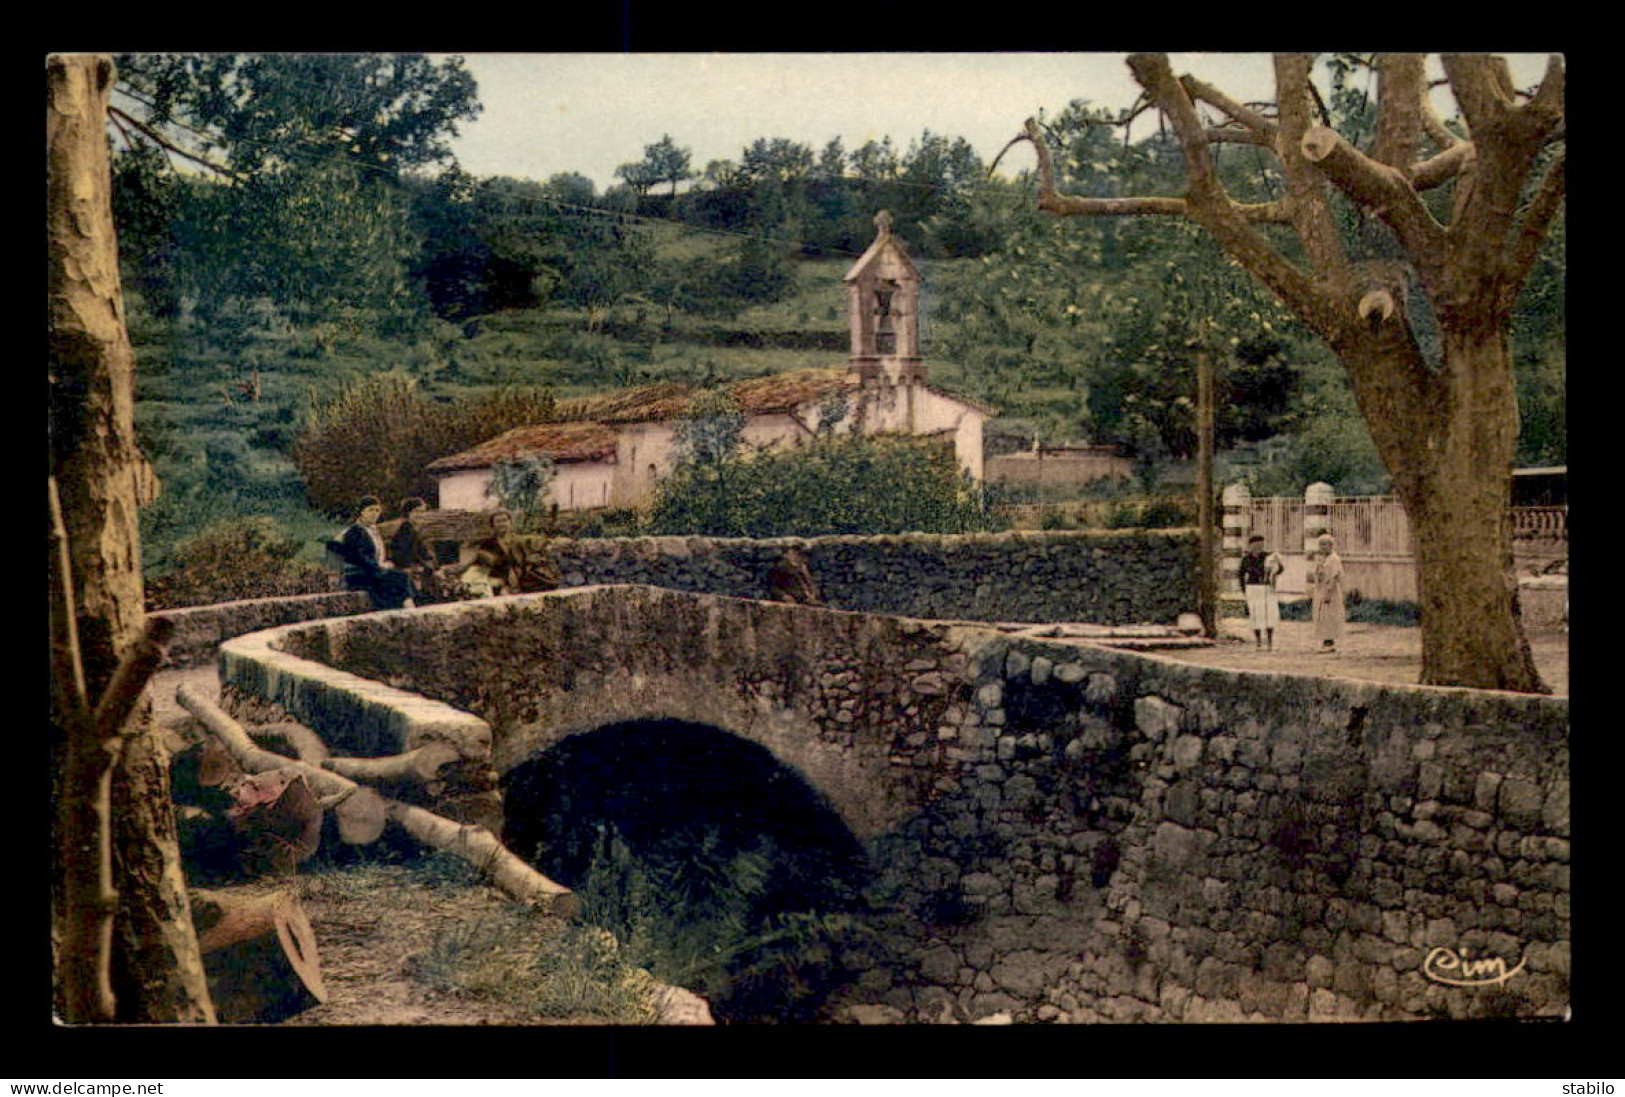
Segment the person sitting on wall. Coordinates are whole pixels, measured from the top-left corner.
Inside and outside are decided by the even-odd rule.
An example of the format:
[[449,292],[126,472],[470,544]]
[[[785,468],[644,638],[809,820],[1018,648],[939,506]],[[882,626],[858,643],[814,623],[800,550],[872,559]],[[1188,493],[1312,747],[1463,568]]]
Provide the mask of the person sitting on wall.
[[465,564],[447,570],[449,574],[459,576],[470,593],[477,597],[519,593],[537,593],[557,589],[562,579],[543,538],[521,536],[515,530],[511,514],[505,510],[496,510],[491,517],[491,535],[476,545],[473,558]]
[[823,605],[816,582],[811,574],[805,553],[797,547],[790,547],[768,573],[768,586],[771,600],[804,605]]
[[368,495],[359,500],[357,519],[330,546],[342,562],[341,579],[345,590],[364,590],[370,595],[374,609],[415,608],[416,592],[410,577],[389,562],[377,522],[382,512],[382,505],[376,496]]
[[1241,557],[1238,575],[1247,603],[1251,627],[1258,647],[1273,650],[1273,634],[1279,623],[1279,605],[1275,584],[1285,565],[1279,555],[1264,549],[1265,538],[1255,534],[1249,538],[1247,550]]
[[410,577],[416,590],[422,595],[433,587],[437,578],[438,562],[425,541],[413,517],[419,511],[427,507],[425,500],[417,497],[409,497],[400,503],[401,518],[387,545],[388,559],[393,566]]

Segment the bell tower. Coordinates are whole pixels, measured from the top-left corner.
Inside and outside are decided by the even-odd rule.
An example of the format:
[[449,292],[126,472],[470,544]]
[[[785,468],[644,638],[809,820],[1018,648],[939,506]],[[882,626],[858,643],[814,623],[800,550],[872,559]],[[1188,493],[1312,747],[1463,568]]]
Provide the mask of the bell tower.
[[926,381],[926,370],[919,352],[918,326],[920,278],[901,241],[891,232],[892,216],[883,209],[876,216],[877,238],[843,278],[847,286],[851,351],[848,366],[864,386],[905,386]]

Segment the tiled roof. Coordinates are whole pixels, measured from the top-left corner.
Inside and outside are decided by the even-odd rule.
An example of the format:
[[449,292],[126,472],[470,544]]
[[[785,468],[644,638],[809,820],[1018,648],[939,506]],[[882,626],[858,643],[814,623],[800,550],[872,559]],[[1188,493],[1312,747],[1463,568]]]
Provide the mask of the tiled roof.
[[678,382],[665,382],[557,401],[555,412],[560,421],[589,422],[633,421],[650,417],[646,413],[647,409],[667,404],[675,400],[686,400],[695,391],[694,386]]
[[490,467],[499,461],[544,454],[557,463],[599,460],[615,455],[616,431],[597,422],[556,422],[514,428],[463,452],[435,460],[428,467],[431,472]]
[[[548,455],[556,462],[600,460],[615,455],[616,425],[645,422],[665,422],[686,417],[701,388],[677,382],[667,382],[559,401],[555,410],[561,421],[516,428],[463,452],[439,459],[429,464],[429,471],[443,473],[457,470],[489,467],[498,461],[526,455]],[[845,366],[790,371],[721,385],[745,415],[783,413],[815,402],[832,392],[857,388],[858,381]],[[992,409],[961,397],[932,388],[934,392],[990,414]]]
[[[560,402],[559,415],[574,420],[589,420],[600,423],[662,422],[687,417],[693,399],[702,391],[699,387],[677,383],[664,383]],[[791,371],[727,384],[720,389],[731,396],[744,414],[761,414],[786,411],[819,399],[828,392],[854,384],[844,366]]]

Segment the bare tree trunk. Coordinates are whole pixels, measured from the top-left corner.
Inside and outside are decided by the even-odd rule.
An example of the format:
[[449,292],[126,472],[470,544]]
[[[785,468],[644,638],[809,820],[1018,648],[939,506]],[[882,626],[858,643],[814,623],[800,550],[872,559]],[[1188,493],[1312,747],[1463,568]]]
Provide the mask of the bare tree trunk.
[[134,428],[134,357],[124,325],[110,197],[110,175],[105,122],[113,66],[106,57],[57,55],[47,59],[47,191],[51,476],[60,497],[62,568],[51,568],[52,605],[66,618],[53,633],[76,649],[53,661],[53,718],[62,759],[57,840],[60,876],[54,932],[68,1021],[113,1020],[112,987],[120,988],[115,1014],[120,1020],[210,1022],[214,1019],[181,879],[166,766],[151,733],[150,702],[136,697],[144,680],[132,683],[131,703],[95,716],[122,660],[141,640],[145,626],[136,508],[155,495],[155,481],[136,444]]
[[1425,451],[1415,448],[1410,459],[1427,488],[1417,499],[1395,478],[1411,522],[1418,567],[1422,641],[1422,682],[1530,692],[1550,692],[1540,678],[1519,618],[1516,576],[1512,557],[1511,482],[1518,426],[1518,413],[1506,345],[1500,338],[1446,338],[1443,369],[1449,376],[1446,392],[1457,413],[1445,416],[1452,429],[1431,434]]

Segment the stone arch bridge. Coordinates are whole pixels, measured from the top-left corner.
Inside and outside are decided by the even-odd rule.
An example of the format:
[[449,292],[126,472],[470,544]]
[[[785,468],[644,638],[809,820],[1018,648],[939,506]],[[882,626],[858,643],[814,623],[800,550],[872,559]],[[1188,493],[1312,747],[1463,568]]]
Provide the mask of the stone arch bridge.
[[[1146,1021],[1372,1019],[1560,1014],[1569,999],[1567,700],[1254,674],[1201,667],[1083,642],[1012,635],[988,628],[624,584],[299,623],[235,638],[220,646],[222,700],[241,715],[290,714],[353,754],[390,754],[439,738],[459,747],[464,780],[444,792],[442,811],[497,825],[497,777],[571,736],[625,721],[668,719],[707,725],[761,745],[818,791],[871,854],[888,960],[849,993],[897,1020],[972,1020],[1004,1011],[1019,1021]],[[1475,956],[1483,986],[1452,985],[1439,965]]]

